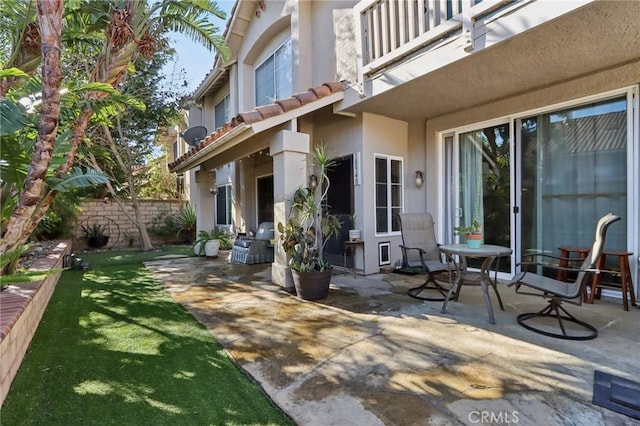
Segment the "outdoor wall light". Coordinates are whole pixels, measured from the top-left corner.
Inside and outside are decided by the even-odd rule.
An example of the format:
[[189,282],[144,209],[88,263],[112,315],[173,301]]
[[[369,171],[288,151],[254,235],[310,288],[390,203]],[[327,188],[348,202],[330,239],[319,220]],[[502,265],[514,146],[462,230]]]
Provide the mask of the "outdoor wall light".
[[209,192],[213,195],[217,194],[218,190],[216,186],[215,185],[209,188]]
[[314,174],[313,174],[309,176],[309,184],[310,188],[314,189],[316,188],[318,184],[318,180],[316,175]]
[[416,171],[415,180],[416,187],[421,188],[424,182],[424,175],[422,171]]

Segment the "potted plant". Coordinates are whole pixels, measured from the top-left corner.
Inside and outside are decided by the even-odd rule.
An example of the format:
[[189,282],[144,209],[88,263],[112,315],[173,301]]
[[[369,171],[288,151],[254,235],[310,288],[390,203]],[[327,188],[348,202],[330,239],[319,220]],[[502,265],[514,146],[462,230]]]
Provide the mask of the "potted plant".
[[319,175],[318,184],[310,188],[300,188],[295,192],[286,224],[278,223],[277,227],[280,235],[280,241],[285,252],[290,258],[289,263],[295,288],[299,297],[305,300],[319,300],[327,297],[328,293],[332,270],[332,265],[323,259],[323,250],[329,237],[338,234],[341,226],[340,222],[336,216],[327,214],[321,206],[325,205],[330,182],[326,172],[334,163],[329,159],[324,145],[317,145],[313,152],[312,161]]
[[458,235],[464,235],[468,248],[479,248],[481,244],[483,237],[483,228],[480,222],[474,217],[470,226],[459,226],[454,228],[454,232]]
[[87,245],[93,248],[99,248],[103,247],[107,245],[110,237],[106,233],[107,227],[103,224],[96,224],[90,225],[80,225],[85,238]]
[[221,244],[225,247],[229,246],[230,242],[230,236],[223,231],[215,228],[208,232],[205,230],[201,230],[198,235],[198,238],[194,246],[194,252],[198,255],[202,256],[203,254],[209,257],[217,257]]

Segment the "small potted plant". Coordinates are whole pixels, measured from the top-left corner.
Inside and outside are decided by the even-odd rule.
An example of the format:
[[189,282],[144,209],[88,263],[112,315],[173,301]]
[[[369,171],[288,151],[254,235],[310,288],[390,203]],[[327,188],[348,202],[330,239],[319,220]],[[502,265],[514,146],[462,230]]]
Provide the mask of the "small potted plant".
[[483,239],[483,228],[480,222],[475,218],[473,218],[470,226],[459,226],[454,228],[454,232],[458,235],[464,235],[468,248],[479,248]]
[[221,246],[226,247],[230,246],[230,236],[220,229],[215,228],[208,232],[205,230],[201,230],[198,235],[198,238],[194,246],[194,252],[200,256],[205,255],[208,257],[218,257],[218,252]]
[[99,248],[103,247],[107,245],[110,237],[106,234],[107,229],[106,225],[97,223],[92,225],[82,225],[81,228],[85,239],[88,246],[94,248]]

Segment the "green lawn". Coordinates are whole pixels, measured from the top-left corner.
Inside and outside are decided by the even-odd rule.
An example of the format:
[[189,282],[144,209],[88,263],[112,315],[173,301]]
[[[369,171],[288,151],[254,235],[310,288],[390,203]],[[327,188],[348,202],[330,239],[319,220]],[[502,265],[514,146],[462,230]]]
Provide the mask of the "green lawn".
[[277,408],[254,382],[236,367],[220,346],[202,326],[164,291],[143,266],[142,261],[171,253],[193,253],[191,248],[173,248],[163,251],[143,253],[131,251],[79,255],[92,266],[88,271],[64,271],[23,363],[0,413],[1,425],[245,425],[292,424],[289,418]]

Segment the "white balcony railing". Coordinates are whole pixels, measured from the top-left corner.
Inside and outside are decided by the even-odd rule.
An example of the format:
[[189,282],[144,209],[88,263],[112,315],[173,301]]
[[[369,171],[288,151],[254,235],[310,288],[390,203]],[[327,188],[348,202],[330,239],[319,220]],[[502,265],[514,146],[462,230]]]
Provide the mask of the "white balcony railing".
[[480,0],[363,0],[354,7],[356,14],[356,35],[360,50],[360,76],[368,76],[392,64],[417,51],[453,37],[465,37],[465,50],[469,51],[473,50],[473,31],[475,22],[518,3],[526,3],[532,0],[502,0],[498,1]]

